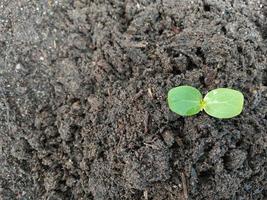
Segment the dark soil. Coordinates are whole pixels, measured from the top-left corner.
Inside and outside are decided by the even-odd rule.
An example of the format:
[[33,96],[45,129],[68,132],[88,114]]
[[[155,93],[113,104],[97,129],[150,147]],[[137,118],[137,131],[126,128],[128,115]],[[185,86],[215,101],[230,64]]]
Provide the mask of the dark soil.
[[[267,5],[265,0],[128,0],[124,1],[114,0],[0,0],[0,7],[0,165],[0,199],[7,200],[19,199],[32,200],[46,199],[53,200],[86,199],[103,200],[151,200],[173,200],[192,199],[217,200],[221,199],[254,200],[267,198],[267,56]],[[245,97],[245,108],[240,116],[227,120],[219,120],[202,113],[192,117],[181,117],[171,112],[166,105],[166,94],[171,87],[185,84],[193,86],[204,92],[220,87],[229,87],[242,91]]]

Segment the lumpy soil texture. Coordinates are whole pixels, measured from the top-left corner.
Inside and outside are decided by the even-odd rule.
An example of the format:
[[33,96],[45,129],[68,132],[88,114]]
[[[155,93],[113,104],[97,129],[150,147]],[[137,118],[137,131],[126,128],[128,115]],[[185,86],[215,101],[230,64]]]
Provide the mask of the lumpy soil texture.
[[[188,200],[263,200],[267,198],[267,18],[267,2],[262,0],[90,0],[0,0],[0,200]],[[215,88],[226,87],[241,91],[246,98],[242,114],[235,118],[224,120],[214,119],[203,112],[191,117],[181,117],[169,110],[166,100],[168,90],[178,85],[189,85],[197,88],[204,94]]]

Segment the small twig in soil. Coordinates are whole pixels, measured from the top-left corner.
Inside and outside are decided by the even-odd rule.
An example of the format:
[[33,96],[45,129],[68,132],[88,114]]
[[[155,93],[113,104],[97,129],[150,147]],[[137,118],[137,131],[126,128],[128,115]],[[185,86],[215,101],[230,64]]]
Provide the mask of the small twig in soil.
[[147,200],[148,200],[148,191],[146,189],[143,194],[144,195],[144,199]]
[[134,95],[133,100],[134,101],[135,101],[140,98],[143,94],[143,92],[145,91],[141,90],[139,92]]
[[187,200],[188,198],[187,181],[186,183],[186,180],[185,175],[182,171],[181,175],[182,183],[183,191],[184,199]]
[[147,133],[148,131],[149,115],[149,114],[146,110],[144,118],[144,133]]
[[148,95],[152,98],[153,98],[153,94],[151,88],[148,88]]
[[147,47],[148,43],[145,41],[141,41],[143,42],[133,43],[129,43],[128,42],[127,47],[138,48],[143,48]]
[[144,145],[152,148],[152,149],[159,150],[159,147],[155,145],[147,143],[144,143]]

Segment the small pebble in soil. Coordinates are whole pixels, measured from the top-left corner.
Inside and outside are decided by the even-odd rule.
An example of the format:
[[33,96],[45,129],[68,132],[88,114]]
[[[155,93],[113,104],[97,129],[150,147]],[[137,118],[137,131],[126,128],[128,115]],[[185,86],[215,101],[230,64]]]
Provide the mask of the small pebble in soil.
[[163,132],[162,135],[163,138],[165,143],[166,143],[168,147],[172,146],[175,141],[173,134],[173,132],[169,130],[167,130]]

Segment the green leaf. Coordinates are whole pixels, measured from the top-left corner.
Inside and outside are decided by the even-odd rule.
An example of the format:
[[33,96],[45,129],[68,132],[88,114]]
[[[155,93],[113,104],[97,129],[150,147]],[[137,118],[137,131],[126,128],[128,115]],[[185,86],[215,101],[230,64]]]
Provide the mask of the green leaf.
[[180,115],[185,116],[190,116],[198,113],[201,109],[200,103],[202,99],[202,96],[200,92],[196,88],[189,86],[180,86],[178,87],[172,88],[168,93],[168,104],[170,109],[174,112]]
[[214,117],[222,119],[227,118],[231,118],[238,115],[242,112],[244,99],[243,94],[240,92],[232,89],[224,88],[218,88],[207,93],[204,99],[205,104],[204,109],[208,114]]

